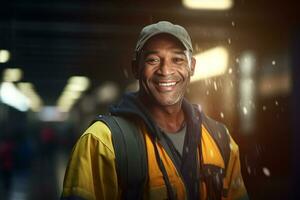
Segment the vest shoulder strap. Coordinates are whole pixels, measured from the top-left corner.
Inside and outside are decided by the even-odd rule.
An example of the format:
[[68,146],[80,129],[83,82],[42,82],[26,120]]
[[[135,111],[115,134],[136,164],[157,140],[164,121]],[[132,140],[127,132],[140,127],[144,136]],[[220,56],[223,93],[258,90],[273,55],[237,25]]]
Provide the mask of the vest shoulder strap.
[[122,194],[122,199],[142,199],[144,185],[146,181],[147,165],[145,143],[143,136],[140,131],[138,127],[132,120],[122,117],[118,116],[106,115],[99,115],[95,121],[102,121],[108,126],[111,131],[116,160],[116,167],[119,184],[121,185],[123,193]]
[[204,126],[207,128],[209,133],[212,137],[216,143],[219,149],[221,154],[224,161],[225,168],[225,172],[226,172],[230,156],[230,140],[227,129],[225,125],[212,119],[207,116],[202,112],[202,118]]

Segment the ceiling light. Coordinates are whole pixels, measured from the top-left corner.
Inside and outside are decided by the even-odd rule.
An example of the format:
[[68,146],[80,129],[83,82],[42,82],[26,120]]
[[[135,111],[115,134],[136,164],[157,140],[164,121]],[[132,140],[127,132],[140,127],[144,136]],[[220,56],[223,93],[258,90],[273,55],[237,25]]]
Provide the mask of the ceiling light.
[[62,96],[67,98],[68,99],[76,100],[80,98],[82,94],[81,92],[75,91],[71,91],[65,90],[64,92],[63,90]]
[[8,68],[4,70],[3,75],[3,80],[6,82],[16,82],[20,80],[21,80],[22,76],[23,73],[21,69],[17,68]]
[[60,96],[57,101],[57,106],[60,111],[65,112],[69,112],[69,111],[76,102],[83,94],[84,91],[87,90],[90,84],[90,80],[87,77],[83,76],[73,76],[69,78],[68,83]]
[[[77,99],[68,95],[68,92],[67,94],[65,90],[62,95],[59,98],[57,102],[57,106],[60,111],[63,112],[68,112],[72,107],[75,103]],[[81,95],[80,91],[79,94],[80,95]]]
[[26,111],[29,109],[30,101],[27,97],[18,90],[13,83],[7,82],[3,82],[0,86],[0,98],[2,102],[17,109],[17,110],[25,112]]
[[5,63],[9,61],[10,57],[10,52],[7,50],[1,49],[0,52],[0,63]]
[[42,106],[42,101],[40,97],[36,92],[32,83],[26,82],[21,82],[17,84],[17,85],[19,89],[25,96],[29,98],[30,102],[30,107],[32,111],[37,112],[41,110]]
[[74,76],[70,77],[70,78],[68,82],[68,86],[67,84],[66,90],[77,91],[84,91],[89,87],[90,83],[89,79],[87,77],[83,76]]
[[225,73],[227,69],[228,65],[228,52],[226,48],[222,47],[217,47],[213,48],[198,54],[194,56],[196,60],[196,63],[194,75],[191,78],[191,82],[194,82],[203,79],[209,78],[215,76],[221,75]]
[[57,103],[57,105],[58,109],[62,112],[69,112],[69,111],[72,107],[74,105],[75,101],[70,99],[64,98],[60,98]]
[[233,0],[183,0],[182,2],[185,7],[189,9],[198,9],[215,10],[225,10],[230,9],[233,5]]
[[23,92],[30,93],[33,91],[33,84],[28,82],[21,82],[17,84],[18,88]]

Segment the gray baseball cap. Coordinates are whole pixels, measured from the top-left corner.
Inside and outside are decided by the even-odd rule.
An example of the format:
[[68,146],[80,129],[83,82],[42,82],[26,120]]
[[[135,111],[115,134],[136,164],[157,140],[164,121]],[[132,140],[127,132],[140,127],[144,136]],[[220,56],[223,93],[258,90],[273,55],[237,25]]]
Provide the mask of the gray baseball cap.
[[183,45],[186,49],[192,52],[193,52],[193,49],[191,39],[188,33],[185,28],[179,25],[173,24],[167,21],[160,21],[160,22],[146,26],[141,31],[135,48],[135,52],[134,59],[136,59],[136,56],[150,38],[158,34],[165,33],[169,34],[177,38]]

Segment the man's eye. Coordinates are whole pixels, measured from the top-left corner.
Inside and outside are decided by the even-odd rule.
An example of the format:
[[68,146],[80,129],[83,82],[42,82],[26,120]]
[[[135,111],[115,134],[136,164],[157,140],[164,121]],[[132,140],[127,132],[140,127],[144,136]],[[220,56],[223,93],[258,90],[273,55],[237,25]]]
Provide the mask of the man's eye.
[[177,64],[183,64],[185,61],[185,59],[178,57],[174,58],[173,57],[173,62]]
[[159,59],[155,58],[149,58],[145,60],[146,63],[152,65],[158,64],[159,63]]

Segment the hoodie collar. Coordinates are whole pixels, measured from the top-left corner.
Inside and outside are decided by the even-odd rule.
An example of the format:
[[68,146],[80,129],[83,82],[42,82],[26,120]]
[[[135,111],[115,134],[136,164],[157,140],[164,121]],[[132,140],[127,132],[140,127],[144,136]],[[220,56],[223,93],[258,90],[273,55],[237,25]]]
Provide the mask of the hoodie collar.
[[[125,93],[118,104],[111,106],[110,106],[109,110],[112,115],[122,116],[127,117],[132,117],[137,118],[143,121],[145,124],[150,133],[154,138],[158,137],[159,140],[161,137],[161,132],[159,128],[156,124],[149,112],[149,111],[145,106],[139,99],[138,97],[138,93]],[[183,101],[183,108],[185,115],[185,119],[188,126],[192,126],[199,125],[199,117],[198,113],[195,112],[195,110],[191,104],[185,99]]]

